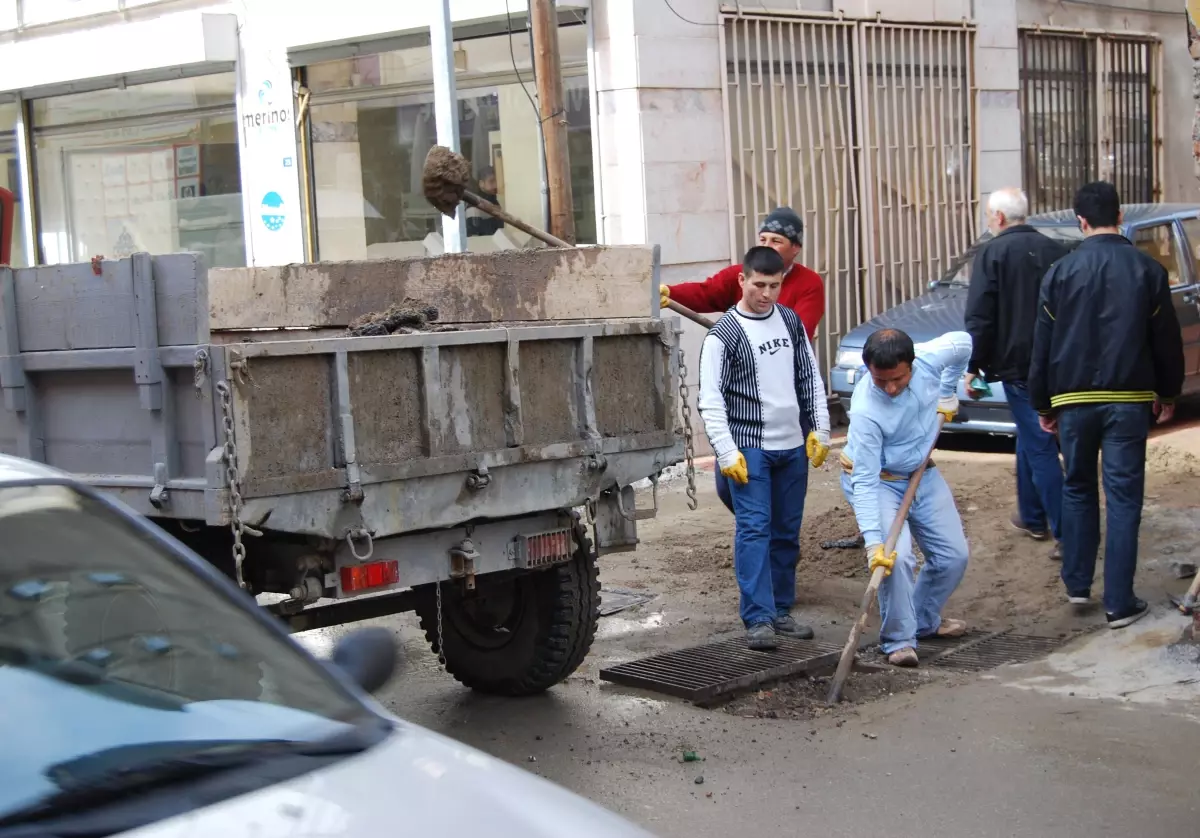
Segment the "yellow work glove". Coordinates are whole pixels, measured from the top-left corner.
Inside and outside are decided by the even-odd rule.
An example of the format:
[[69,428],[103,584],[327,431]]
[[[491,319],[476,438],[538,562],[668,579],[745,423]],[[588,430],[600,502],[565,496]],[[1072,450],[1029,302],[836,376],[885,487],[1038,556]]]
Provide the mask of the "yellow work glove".
[[824,463],[830,451],[830,443],[829,433],[824,431],[814,431],[809,433],[806,440],[806,454],[813,468],[820,468]]
[[869,571],[873,574],[876,569],[881,567],[884,568],[884,577],[890,576],[897,554],[894,550],[889,556],[884,554],[884,545],[878,544],[869,546],[865,549],[869,559]]
[[952,395],[947,397],[941,397],[938,402],[937,411],[940,415],[944,416],[947,423],[952,422],[956,415],[959,408],[959,401],[956,395]]
[[723,475],[740,485],[747,485],[749,476],[748,467],[745,459],[740,451],[735,451],[720,458],[718,464]]
[[666,308],[670,300],[670,286],[661,283],[659,290],[660,292],[660,308]]

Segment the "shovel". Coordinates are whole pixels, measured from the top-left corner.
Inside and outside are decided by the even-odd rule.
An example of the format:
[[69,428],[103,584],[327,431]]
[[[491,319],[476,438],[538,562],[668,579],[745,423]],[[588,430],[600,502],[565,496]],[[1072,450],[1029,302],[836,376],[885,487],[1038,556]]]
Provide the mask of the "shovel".
[[[574,247],[570,243],[524,222],[499,207],[467,189],[471,179],[469,162],[465,158],[449,149],[439,145],[433,145],[427,155],[423,171],[422,184],[424,196],[435,209],[451,218],[455,217],[458,203],[464,203],[498,219],[553,247],[566,248]],[[715,325],[713,321],[673,301],[668,301],[667,307],[707,329]]]
[[[870,612],[876,600],[879,588],[884,578],[885,569],[879,566],[873,572],[861,603],[861,614],[854,624],[831,683],[827,704],[834,705],[840,701],[845,682],[851,670],[861,637],[866,628]],[[945,421],[945,417],[939,413],[936,439],[918,469],[911,474],[908,485],[885,541],[883,554],[890,557],[899,538],[919,485]]]

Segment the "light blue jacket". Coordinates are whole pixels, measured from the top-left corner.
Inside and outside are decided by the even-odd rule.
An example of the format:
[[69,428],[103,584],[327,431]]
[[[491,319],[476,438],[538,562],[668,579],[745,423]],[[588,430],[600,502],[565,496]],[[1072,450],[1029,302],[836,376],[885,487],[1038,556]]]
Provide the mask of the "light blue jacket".
[[937,437],[937,405],[940,398],[954,395],[970,361],[973,341],[967,332],[956,331],[917,345],[911,383],[894,399],[877,387],[866,371],[855,386],[849,411],[850,423],[844,454],[853,464],[850,479],[854,512],[866,545],[882,544],[891,521],[881,521],[878,494],[882,470],[901,476],[916,471]]

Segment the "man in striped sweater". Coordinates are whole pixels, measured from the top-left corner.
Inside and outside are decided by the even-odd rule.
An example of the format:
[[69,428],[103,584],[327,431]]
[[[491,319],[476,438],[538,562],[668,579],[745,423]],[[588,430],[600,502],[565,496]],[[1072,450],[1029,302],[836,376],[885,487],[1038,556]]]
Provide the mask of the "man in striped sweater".
[[790,613],[795,601],[795,581],[809,460],[815,468],[822,465],[829,451],[829,419],[824,386],[805,326],[793,310],[777,304],[786,269],[782,258],[771,247],[757,246],[746,254],[739,277],[742,298],[718,320],[707,336],[701,351],[699,409],[722,474],[732,482],[732,503],[736,522],[734,565],[741,596],[740,610],[750,649],[769,650],[778,647],[777,633],[804,639],[813,637],[812,628],[797,623]]

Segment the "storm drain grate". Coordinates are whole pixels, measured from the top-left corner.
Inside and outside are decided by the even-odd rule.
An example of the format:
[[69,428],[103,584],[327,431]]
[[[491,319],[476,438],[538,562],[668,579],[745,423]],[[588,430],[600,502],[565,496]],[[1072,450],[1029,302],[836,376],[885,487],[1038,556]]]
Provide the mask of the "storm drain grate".
[[600,670],[600,679],[624,686],[641,688],[674,696],[696,703],[704,703],[791,676],[836,666],[842,650],[840,645],[781,637],[779,649],[769,652],[748,650],[744,639],[740,637],[719,642],[656,655]]
[[[1026,663],[1050,654],[1066,643],[1069,638],[1049,637],[1013,634],[1008,630],[970,638],[957,638],[957,645],[951,645],[931,659],[921,661],[937,667],[969,672],[977,672],[1005,665]],[[931,645],[923,639],[920,644],[921,648]]]

